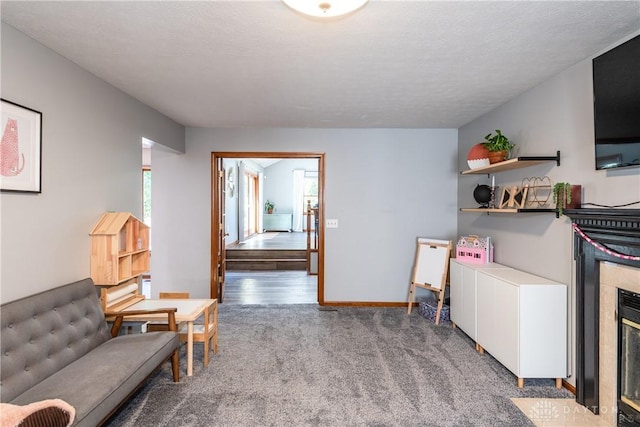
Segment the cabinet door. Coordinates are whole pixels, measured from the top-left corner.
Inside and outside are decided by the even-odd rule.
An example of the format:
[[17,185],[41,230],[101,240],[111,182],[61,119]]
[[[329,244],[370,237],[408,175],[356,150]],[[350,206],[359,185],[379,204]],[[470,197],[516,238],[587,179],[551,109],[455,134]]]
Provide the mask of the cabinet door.
[[460,264],[456,262],[451,262],[450,267],[450,309],[452,321],[472,339],[476,341],[476,296],[475,269]]
[[495,313],[496,309],[495,283],[493,278],[478,271],[476,275],[477,295],[477,343],[483,347],[487,351],[493,354],[497,346],[495,337],[496,325],[496,317]]
[[494,334],[495,338],[495,347],[492,355],[511,371],[519,377],[519,297],[519,287],[498,279],[494,279],[495,289],[495,314],[496,318],[495,325],[496,329]]
[[520,286],[520,373],[522,377],[563,378],[567,375],[567,291],[565,285],[535,285],[531,286]]
[[465,332],[464,320],[462,315],[464,310],[463,301],[463,266],[452,260],[450,263],[450,314],[452,322],[453,322]]
[[477,303],[476,274],[476,270],[465,266],[463,266],[462,284],[463,292],[462,300],[463,298],[463,311],[462,313],[463,321],[467,335],[475,341],[477,338],[477,331],[476,308]]

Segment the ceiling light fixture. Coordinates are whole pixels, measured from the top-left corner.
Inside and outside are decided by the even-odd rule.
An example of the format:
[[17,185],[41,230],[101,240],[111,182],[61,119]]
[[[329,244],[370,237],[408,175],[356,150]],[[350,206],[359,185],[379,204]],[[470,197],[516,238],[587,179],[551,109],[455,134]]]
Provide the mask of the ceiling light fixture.
[[341,16],[355,11],[365,5],[368,0],[282,0],[286,5],[295,10],[306,15],[325,18]]

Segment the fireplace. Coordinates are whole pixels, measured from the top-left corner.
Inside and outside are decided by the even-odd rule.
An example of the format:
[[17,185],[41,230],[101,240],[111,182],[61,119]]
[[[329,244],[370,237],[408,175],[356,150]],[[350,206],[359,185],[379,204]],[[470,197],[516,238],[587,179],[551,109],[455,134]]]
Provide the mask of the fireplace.
[[619,426],[627,427],[640,426],[640,294],[619,289],[618,294],[618,398],[617,402],[618,412],[617,421]]
[[[600,347],[601,339],[608,340],[609,336],[600,337],[600,275],[601,263],[605,262],[640,269],[640,209],[578,209],[564,211],[571,218],[574,228],[574,257],[576,264],[576,401],[596,414],[600,413]],[[611,408],[603,407],[602,413]]]

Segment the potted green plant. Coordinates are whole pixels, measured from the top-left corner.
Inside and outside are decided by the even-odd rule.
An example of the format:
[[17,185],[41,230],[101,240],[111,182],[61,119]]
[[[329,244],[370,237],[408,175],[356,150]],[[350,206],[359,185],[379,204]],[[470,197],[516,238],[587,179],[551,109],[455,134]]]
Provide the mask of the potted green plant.
[[553,194],[553,201],[556,207],[559,216],[563,216],[564,209],[576,209],[581,207],[581,185],[572,185],[567,182],[559,182],[554,184],[552,192]]
[[516,146],[512,144],[506,136],[502,134],[501,130],[495,129],[496,134],[489,133],[484,137],[485,141],[483,144],[489,151],[489,158],[490,164],[497,163],[506,160],[510,155],[511,150]]
[[265,205],[265,210],[268,214],[272,214],[275,207],[275,203],[269,200],[266,200]]

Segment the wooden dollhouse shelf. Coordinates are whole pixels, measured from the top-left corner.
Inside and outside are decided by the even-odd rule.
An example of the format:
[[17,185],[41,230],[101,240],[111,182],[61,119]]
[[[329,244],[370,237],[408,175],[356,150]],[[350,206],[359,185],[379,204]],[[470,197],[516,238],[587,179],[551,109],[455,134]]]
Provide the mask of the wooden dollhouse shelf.
[[532,166],[549,162],[555,162],[557,166],[560,166],[560,151],[557,151],[556,156],[522,156],[501,162],[492,164],[488,166],[467,170],[460,172],[461,175],[474,174],[488,174],[505,171],[518,169]]
[[91,241],[91,277],[96,285],[105,286],[112,286],[122,284],[134,279],[138,280],[142,274],[146,273],[150,269],[149,227],[130,213],[126,212],[108,212],[103,215],[90,233]]

